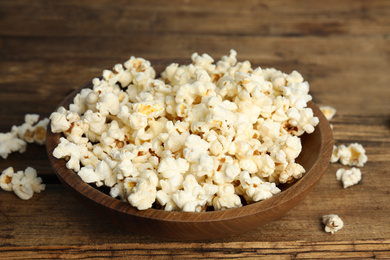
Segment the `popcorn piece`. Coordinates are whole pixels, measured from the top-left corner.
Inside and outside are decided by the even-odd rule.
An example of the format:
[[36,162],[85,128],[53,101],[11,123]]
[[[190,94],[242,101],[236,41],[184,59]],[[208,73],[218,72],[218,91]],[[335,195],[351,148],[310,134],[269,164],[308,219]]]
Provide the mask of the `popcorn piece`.
[[80,160],[82,155],[82,151],[81,147],[75,144],[70,142],[66,139],[62,137],[61,136],[60,141],[60,142],[53,152],[53,156],[59,159],[59,158],[63,158],[68,159],[68,161],[65,166],[69,169],[74,169],[77,173],[80,169]]
[[30,167],[27,167],[24,172],[25,177],[24,181],[32,186],[32,188],[35,193],[39,193],[44,190],[45,190],[45,186],[46,185],[42,184],[42,179],[39,177],[37,177],[37,172],[34,168]]
[[6,159],[10,153],[18,151],[21,153],[25,152],[26,148],[26,142],[31,143],[35,142],[36,143],[42,145],[46,142],[46,131],[49,121],[50,120],[46,118],[38,122],[39,115],[35,114],[25,114],[25,123],[20,126],[13,126],[10,133],[0,133],[0,156],[4,159]]
[[88,108],[88,104],[91,99],[90,94],[93,93],[93,90],[88,88],[85,88],[81,90],[75,97],[72,104],[70,104],[69,109],[69,111],[82,115]]
[[99,182],[100,179],[98,175],[95,173],[94,168],[92,165],[86,165],[79,170],[77,174],[84,182],[89,183],[95,183]]
[[104,92],[106,93],[101,94],[99,102],[97,102],[96,107],[103,116],[106,116],[110,114],[112,115],[116,115],[119,113],[120,107],[120,102],[118,96],[113,93],[109,92]]
[[[29,143],[36,143],[42,145],[45,143],[46,137],[46,131],[49,120],[50,119],[46,118],[38,122],[39,116],[40,115],[34,114],[26,114],[25,117],[25,123],[20,126],[13,126],[12,131],[17,132],[19,138]],[[33,124],[38,123],[35,125]]]
[[110,193],[109,193],[111,197],[115,198],[119,197],[122,201],[126,201],[126,197],[125,190],[123,182],[119,181],[110,189]]
[[135,181],[136,184],[132,190],[132,193],[128,196],[128,200],[131,205],[135,207],[139,210],[145,210],[151,207],[155,201],[157,192],[156,187],[158,182],[158,178],[156,174],[152,171],[146,171],[140,175],[140,178],[137,178]]
[[67,131],[71,126],[71,122],[68,120],[68,116],[72,115],[71,114],[67,112],[67,110],[63,107],[59,107],[61,108],[58,108],[57,112],[53,112],[50,116],[51,124],[51,129],[53,133],[59,133]]
[[330,233],[333,234],[339,230],[345,225],[339,216],[334,214],[329,214],[331,215],[324,215],[322,219],[322,221],[325,226],[325,231]]
[[250,172],[244,171],[240,173],[240,182],[241,186],[245,191],[246,198],[248,202],[254,201],[258,201],[270,198],[281,191],[280,189],[276,187],[275,183],[265,182],[264,182],[259,178],[255,176],[256,177],[251,177],[249,173]]
[[17,151],[21,153],[25,152],[26,148],[26,142],[18,138],[16,133],[10,133],[12,132],[8,133],[0,133],[0,156],[4,159],[6,159],[10,153],[15,152]]
[[363,167],[364,165],[367,161],[367,156],[365,155],[365,151],[362,145],[357,143],[353,143],[347,146],[343,145],[338,146],[338,150],[337,154],[340,158],[340,162],[344,165],[354,166]]
[[[92,110],[87,110],[84,115],[83,122],[88,125],[88,130],[98,135],[101,135],[107,129],[106,122],[106,117],[101,114],[102,113],[96,112],[92,112]],[[85,133],[89,136],[90,135],[89,131],[88,133]]]
[[256,165],[258,169],[257,174],[259,174],[261,178],[262,177],[267,177],[271,175],[275,170],[275,163],[271,157],[269,155],[265,154],[266,155],[259,155],[253,156],[252,160],[253,160]]
[[173,157],[167,156],[162,159],[160,163],[158,168],[158,172],[161,173],[162,177],[165,178],[170,178],[178,174],[184,174],[189,169],[189,165],[187,161],[181,158],[175,159]]
[[14,171],[13,167],[9,167],[3,171],[0,177],[0,186],[3,190],[7,191],[11,191],[13,190],[11,180],[12,182],[12,176],[13,178]]
[[24,200],[26,200],[31,199],[34,193],[32,186],[32,185],[24,180],[25,179],[23,175],[24,175],[22,171],[17,171],[19,172],[15,173],[12,179],[13,192],[21,199]]
[[354,185],[360,182],[361,178],[361,173],[360,169],[353,167],[352,169],[348,170],[342,168],[337,171],[336,174],[337,180],[341,181],[343,183],[343,187],[346,188]]
[[240,173],[240,168],[237,164],[236,162],[235,164],[232,162],[226,162],[228,163],[223,163],[220,170],[215,172],[213,179],[216,184],[220,184],[229,183],[233,182]]
[[214,197],[213,202],[213,206],[215,210],[223,210],[231,208],[241,207],[242,206],[240,197],[239,196],[235,194],[234,187],[232,184],[221,184],[223,185],[219,185],[219,189],[217,193],[217,196]]
[[183,151],[184,156],[186,160],[192,163],[199,162],[200,158],[202,154],[206,153],[210,146],[210,144],[196,135],[190,135],[186,138],[185,143],[185,147]]
[[155,104],[151,102],[143,102],[141,103],[137,103],[133,105],[133,110],[137,113],[148,118],[153,117],[157,117],[161,115],[163,113],[164,109],[160,104],[156,103]]
[[288,165],[282,174],[280,174],[279,178],[279,182],[282,183],[287,183],[292,182],[292,180],[301,178],[304,172],[305,174],[305,170],[300,164],[294,163],[289,163]]
[[340,156],[338,152],[338,148],[335,144],[333,147],[333,150],[332,155],[330,161],[332,163],[336,163],[340,158]]
[[19,171],[15,173],[13,168],[10,167],[2,172],[0,179],[1,189],[8,191],[13,191],[20,198],[24,200],[28,200],[33,196],[34,192],[39,193],[45,189],[45,185],[42,184],[42,180],[39,176],[38,178],[36,170],[31,167],[27,167],[23,173],[23,171]]
[[180,190],[176,192],[172,195],[172,199],[181,210],[185,212],[195,212],[198,206],[202,206],[197,199],[201,189],[201,187],[193,175],[188,175],[185,179],[183,183],[183,190]]
[[320,106],[319,108],[322,112],[328,121],[329,121],[333,118],[337,111],[336,110],[336,109],[330,106]]

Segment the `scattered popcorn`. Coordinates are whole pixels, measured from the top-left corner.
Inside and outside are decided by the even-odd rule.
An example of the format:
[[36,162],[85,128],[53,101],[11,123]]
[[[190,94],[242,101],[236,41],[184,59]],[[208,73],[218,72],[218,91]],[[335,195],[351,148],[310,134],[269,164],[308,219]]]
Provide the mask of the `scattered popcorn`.
[[336,110],[336,109],[330,106],[320,106],[319,108],[327,119],[329,121],[333,118],[337,111]]
[[354,166],[363,167],[367,160],[368,159],[365,153],[365,150],[361,144],[355,143],[351,144],[347,146],[343,145],[337,146],[339,147],[334,147],[332,156],[331,161],[333,163],[338,161],[339,160],[343,165]]
[[45,189],[45,185],[42,184],[42,180],[39,176],[38,178],[36,170],[31,167],[27,167],[23,173],[23,171],[19,171],[15,173],[13,168],[9,167],[3,171],[0,177],[0,185],[3,190],[8,191],[12,191],[20,198],[24,200],[28,200],[33,196],[34,192],[39,193]]
[[44,145],[46,140],[46,131],[49,120],[50,119],[46,118],[38,122],[39,116],[40,115],[34,114],[29,114],[25,115],[25,123],[20,126],[13,126],[11,130],[17,132],[19,138],[29,143],[36,143],[42,145]]
[[11,152],[17,152],[24,153],[26,150],[27,143],[36,143],[44,146],[46,139],[46,131],[49,121],[48,117],[38,122],[40,116],[36,114],[25,114],[25,123],[20,126],[13,126],[10,132],[6,133],[0,133],[0,156],[5,160]]
[[[52,155],[67,160],[66,167],[75,171],[83,181],[100,186],[104,185],[111,188],[110,195],[122,199],[141,210],[153,207],[169,211],[179,211],[198,212],[210,210],[221,210],[243,206],[241,202],[251,203],[269,198],[280,192],[277,184],[291,182],[302,177],[306,170],[295,161],[302,149],[300,136],[305,133],[312,133],[319,121],[307,104],[312,98],[309,92],[309,85],[297,71],[287,74],[275,69],[252,68],[249,61],[237,62],[235,50],[231,50],[229,55],[214,63],[214,59],[206,54],[193,53],[191,65],[170,64],[156,80],[154,70],[149,61],[139,58],[132,57],[122,65],[117,63],[112,70],[104,70],[102,79],[94,78],[92,89],[82,89],[68,109],[61,107],[50,116],[52,132],[64,134]],[[30,117],[29,122],[36,122],[37,117]]]
[[337,180],[341,181],[343,183],[343,187],[346,188],[350,186],[352,186],[360,182],[361,178],[361,174],[362,176],[360,169],[353,167],[352,169],[348,170],[342,168],[337,171],[336,174]]
[[322,221],[325,226],[325,231],[330,233],[333,234],[342,228],[344,224],[340,217],[338,215],[332,214],[330,215],[324,215],[322,219]]
[[0,133],[0,156],[4,159],[6,159],[10,153],[15,152],[17,151],[21,153],[25,152],[27,146],[26,142],[18,138],[17,133],[13,133],[11,132],[9,133]]

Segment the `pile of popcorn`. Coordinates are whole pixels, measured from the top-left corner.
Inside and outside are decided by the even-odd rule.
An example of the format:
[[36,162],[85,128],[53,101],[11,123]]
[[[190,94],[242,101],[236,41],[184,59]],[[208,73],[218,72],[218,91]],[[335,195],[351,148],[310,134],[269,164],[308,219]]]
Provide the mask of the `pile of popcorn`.
[[273,69],[252,68],[249,61],[237,62],[235,50],[231,50],[229,55],[216,62],[208,55],[192,54],[192,64],[180,66],[174,63],[165,68],[160,78],[156,79],[156,72],[146,59],[132,57],[123,64],[116,64],[112,70],[104,70],[102,79],[94,78],[92,89],[84,88],[77,95],[67,111],[63,106],[50,115],[52,132],[65,134],[52,154],[57,158],[67,159],[66,167],[75,171],[82,180],[97,185],[110,187],[110,195],[128,202],[141,211],[152,207],[172,211],[200,212],[208,210],[224,210],[267,199],[280,192],[278,184],[291,182],[301,177],[306,170],[295,161],[302,149],[300,137],[304,133],[312,133],[319,121],[307,104],[312,98],[309,94],[309,85],[296,70],[289,74]]

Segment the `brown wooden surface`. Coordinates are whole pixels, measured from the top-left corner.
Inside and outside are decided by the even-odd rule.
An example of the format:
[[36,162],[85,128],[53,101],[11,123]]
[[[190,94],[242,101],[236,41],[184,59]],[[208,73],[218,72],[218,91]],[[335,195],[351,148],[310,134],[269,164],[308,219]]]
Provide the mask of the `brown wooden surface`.
[[[131,55],[143,57],[155,61],[169,59],[187,59],[195,51],[218,57],[227,53],[232,48],[238,51],[240,60],[249,59],[254,65],[277,68],[287,72],[296,69],[310,82],[315,103],[333,106],[339,111],[332,121],[336,143],[360,142],[367,149],[368,161],[362,169],[363,179],[359,185],[344,189],[336,179],[335,172],[341,165],[331,164],[314,190],[296,207],[279,219],[260,228],[244,234],[211,241],[184,242],[176,241],[163,241],[125,231],[101,219],[78,203],[59,182],[50,166],[44,147],[29,145],[25,154],[13,154],[6,160],[0,159],[0,170],[12,165],[17,171],[31,166],[37,169],[47,185],[46,190],[27,201],[20,200],[12,193],[0,191],[0,258],[64,258],[111,257],[208,258],[236,258],[240,257],[272,259],[377,258],[390,258],[390,150],[390,2],[386,0],[358,1],[347,0],[313,1],[170,1],[166,3],[154,1],[37,1],[0,0],[0,132],[6,132],[14,125],[21,125],[25,113],[38,113],[47,117],[67,93],[93,78],[101,75],[102,70],[124,61]],[[320,219],[322,214],[337,213],[344,221],[345,227],[333,235],[324,232]]]

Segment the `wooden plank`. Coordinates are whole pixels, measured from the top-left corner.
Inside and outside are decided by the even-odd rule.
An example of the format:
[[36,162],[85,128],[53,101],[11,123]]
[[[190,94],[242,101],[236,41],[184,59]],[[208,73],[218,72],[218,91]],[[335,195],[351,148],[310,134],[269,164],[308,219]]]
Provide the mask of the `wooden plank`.
[[11,247],[4,247],[0,249],[0,255],[9,258],[18,258],[17,254],[23,252],[24,257],[33,258],[40,257],[41,259],[54,258],[70,258],[97,257],[112,257],[116,258],[123,257],[155,258],[159,259],[200,258],[246,258],[253,259],[261,257],[261,259],[323,259],[348,258],[353,259],[382,258],[388,256],[389,250],[389,245],[388,241],[368,241],[348,242],[343,243],[333,242],[329,242],[325,247],[322,243],[310,242],[296,241],[285,243],[264,242],[248,244],[236,243],[216,243],[212,244],[202,243],[190,243],[184,244],[170,243],[145,244],[141,243],[106,245],[108,244],[87,246],[64,246],[54,247],[50,246],[24,247],[15,248]]
[[0,23],[0,31],[7,35],[61,36],[68,35],[74,36],[87,35],[109,36],[118,34],[125,35],[132,35],[135,33],[168,34],[249,35],[258,35],[267,36],[271,35],[298,36],[316,35],[320,36],[341,35],[355,35],[364,36],[371,35],[388,34],[389,1],[379,0],[367,2],[349,0],[345,1],[334,0],[320,3],[309,1],[272,1],[272,3],[262,3],[246,0],[238,2],[230,1],[199,1],[193,2],[180,0],[165,2],[143,1],[139,3],[135,1],[129,2],[118,1],[116,5],[105,2],[99,3],[88,1],[45,1],[41,3],[32,3],[24,1],[2,1],[0,8],[8,11],[1,16]]

